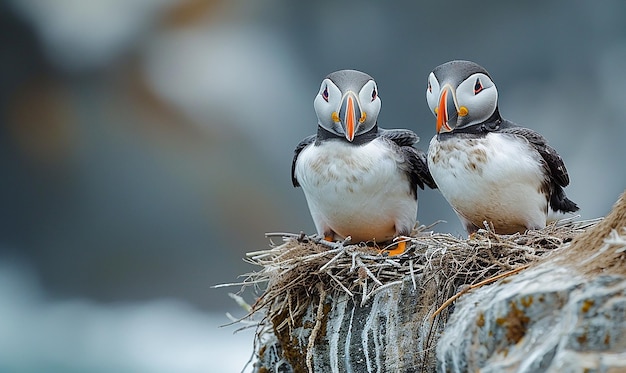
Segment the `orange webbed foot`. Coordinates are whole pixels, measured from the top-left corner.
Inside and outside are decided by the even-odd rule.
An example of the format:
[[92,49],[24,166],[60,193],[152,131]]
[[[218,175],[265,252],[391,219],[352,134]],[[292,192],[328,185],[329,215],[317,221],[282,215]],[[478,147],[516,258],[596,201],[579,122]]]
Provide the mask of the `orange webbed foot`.
[[408,237],[402,236],[398,236],[393,240],[398,242],[397,243],[394,248],[386,249],[382,251],[387,252],[388,256],[397,256],[403,254],[406,250],[406,243],[411,239]]

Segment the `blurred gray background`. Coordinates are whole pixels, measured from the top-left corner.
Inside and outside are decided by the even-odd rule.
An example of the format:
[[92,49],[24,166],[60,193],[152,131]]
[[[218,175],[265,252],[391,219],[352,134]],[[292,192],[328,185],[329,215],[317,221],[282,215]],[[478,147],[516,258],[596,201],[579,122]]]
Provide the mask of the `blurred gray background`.
[[[242,260],[246,252],[268,248],[264,233],[276,231],[315,233],[302,191],[291,186],[290,175],[293,147],[317,128],[313,102],[323,76],[345,67],[364,71],[376,78],[383,104],[378,124],[386,128],[410,128],[423,138],[419,146],[425,151],[436,126],[425,100],[426,75],[437,65],[452,59],[470,59],[488,68],[499,89],[501,114],[508,119],[543,133],[564,158],[572,180],[566,194],[580,205],[582,220],[605,215],[626,185],[624,136],[626,111],[626,4],[622,1],[461,1],[430,2],[241,0],[13,0],[1,2],[0,125],[0,276],[4,279],[0,288],[0,370],[22,372],[54,367],[51,371],[161,371],[166,372],[239,371],[252,349],[252,333],[232,335],[233,329],[216,328],[229,321],[223,315],[227,310],[240,317],[244,314],[226,294],[239,289],[210,289],[212,285],[241,280],[240,275],[255,269]],[[435,191],[420,192],[419,221],[424,224],[446,219],[435,229],[461,236],[465,234],[446,201]],[[244,293],[245,299],[253,303],[254,294]]]

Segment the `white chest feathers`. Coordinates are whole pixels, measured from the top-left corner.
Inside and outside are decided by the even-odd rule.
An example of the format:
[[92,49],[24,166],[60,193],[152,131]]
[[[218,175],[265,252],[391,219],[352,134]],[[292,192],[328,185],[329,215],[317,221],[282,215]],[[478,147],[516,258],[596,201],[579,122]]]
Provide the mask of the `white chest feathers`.
[[340,237],[352,236],[353,242],[374,240],[380,242],[388,240],[399,234],[409,234],[415,222],[417,210],[417,201],[411,190],[409,179],[400,166],[404,161],[402,154],[383,139],[378,138],[368,143],[358,146],[341,141],[329,140],[317,145],[309,145],[299,154],[295,169],[295,175],[303,190],[313,219],[319,234],[334,234]]
[[507,134],[490,133],[483,137],[475,138],[453,137],[439,142],[436,136],[431,140],[428,158],[430,171],[441,192],[464,222],[482,228],[484,221],[492,223],[497,233],[507,234],[545,226],[548,209],[548,199],[546,191],[546,177],[541,156],[525,139]]

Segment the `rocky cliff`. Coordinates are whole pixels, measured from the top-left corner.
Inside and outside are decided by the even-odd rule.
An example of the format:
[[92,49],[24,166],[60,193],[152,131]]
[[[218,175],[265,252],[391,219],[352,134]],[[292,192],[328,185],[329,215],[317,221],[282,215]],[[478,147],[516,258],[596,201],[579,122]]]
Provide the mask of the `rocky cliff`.
[[539,231],[502,237],[485,229],[468,240],[436,233],[423,226],[415,230],[407,252],[397,257],[387,257],[376,248],[364,244],[330,243],[302,235],[281,234],[283,242],[269,250],[251,253],[248,259],[260,269],[250,275],[244,284],[267,284],[253,308],[253,317],[261,317],[255,344],[255,372],[462,372],[479,370],[483,372],[626,372],[626,196],[622,195],[609,215],[603,220],[562,222]]

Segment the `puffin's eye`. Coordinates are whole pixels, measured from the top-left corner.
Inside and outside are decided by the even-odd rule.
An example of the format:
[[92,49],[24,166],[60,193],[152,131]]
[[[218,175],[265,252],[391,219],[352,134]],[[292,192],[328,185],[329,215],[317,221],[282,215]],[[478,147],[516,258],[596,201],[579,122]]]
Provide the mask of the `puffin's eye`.
[[371,101],[374,101],[375,100],[377,96],[377,92],[376,89],[373,89],[371,99]]
[[428,92],[432,93],[432,86],[430,82],[429,80],[427,88],[428,90]]
[[482,91],[483,90],[483,86],[479,78],[477,78],[474,87],[474,93],[475,95]]
[[328,88],[326,86],[323,92],[322,91],[322,96],[325,101],[328,102],[329,98]]

